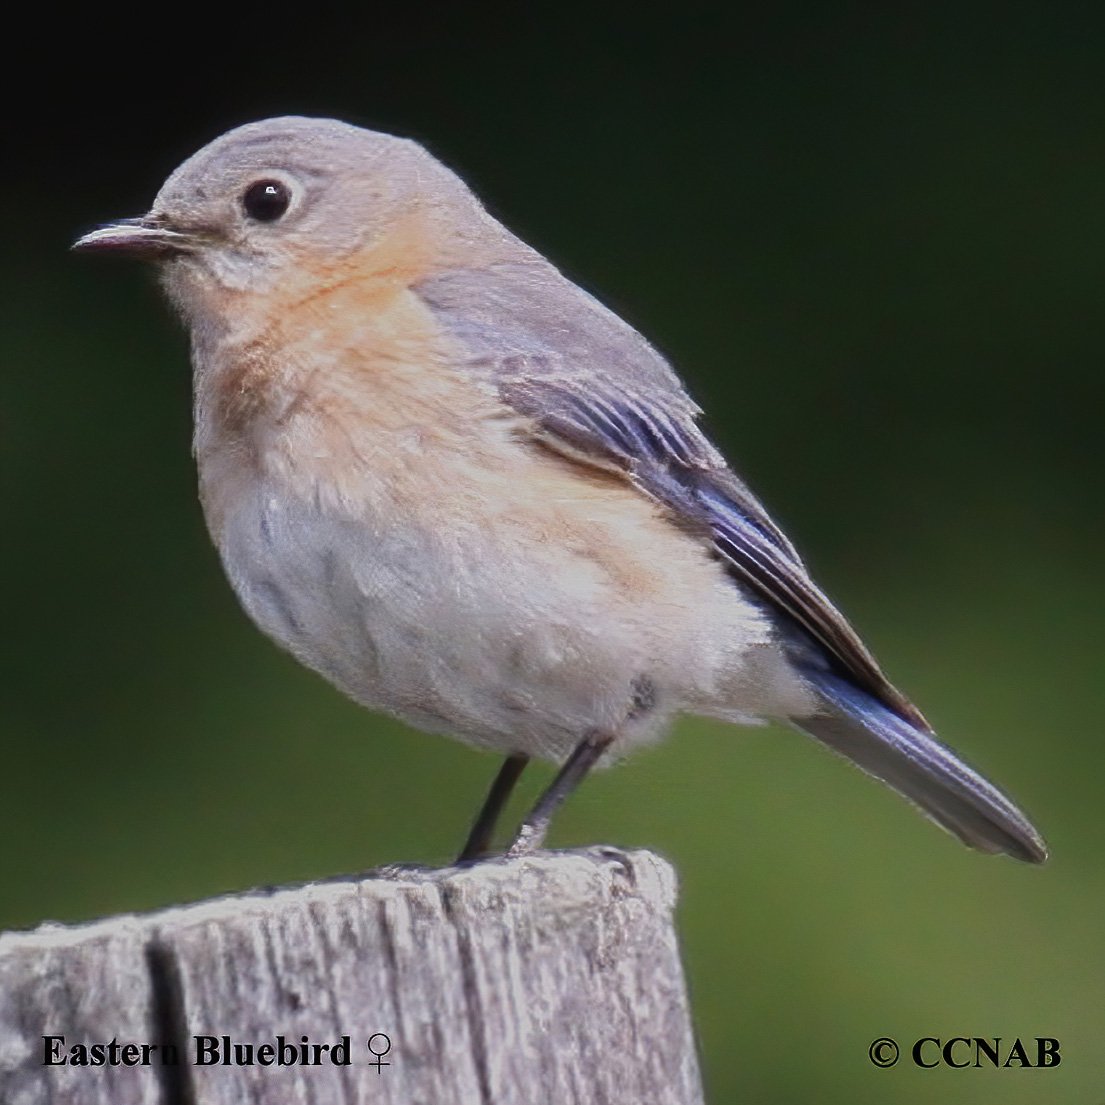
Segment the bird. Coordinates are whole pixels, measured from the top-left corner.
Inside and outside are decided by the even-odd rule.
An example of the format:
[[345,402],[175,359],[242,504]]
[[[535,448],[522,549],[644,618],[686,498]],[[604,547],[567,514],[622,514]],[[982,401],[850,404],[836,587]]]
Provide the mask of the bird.
[[199,495],[208,529],[239,603],[264,633],[359,704],[505,757],[457,859],[473,863],[488,855],[511,791],[531,759],[549,760],[559,768],[511,839],[506,856],[526,855],[542,846],[554,814],[589,771],[663,737],[680,714],[752,725],[775,719],[798,729],[886,784],[968,847],[1038,864],[1048,856],[1042,836],[1011,800],[939,741],[919,709],[892,684],[848,621],[813,580],[797,550],[700,427],[701,412],[666,359],[638,332],[493,217],[459,176],[416,141],[329,119],[287,116],[237,126],[204,146],[168,177],[147,214],[103,225],[73,243],[82,252],[151,260],[190,337]]

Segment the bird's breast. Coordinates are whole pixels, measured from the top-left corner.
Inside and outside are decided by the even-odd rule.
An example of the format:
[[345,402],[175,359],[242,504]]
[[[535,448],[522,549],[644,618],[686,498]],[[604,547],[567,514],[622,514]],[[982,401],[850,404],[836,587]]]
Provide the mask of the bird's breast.
[[357,314],[351,302],[327,325],[331,304],[324,297],[301,315],[293,331],[229,367],[239,372],[229,396],[245,413],[244,390],[251,396],[246,418],[225,419],[231,378],[197,374],[197,455],[204,513],[232,584],[248,613],[266,633],[354,698],[420,725],[504,750],[561,758],[588,728],[623,728],[641,685],[652,687],[650,716],[636,722],[639,734],[654,733],[676,708],[710,697],[742,651],[768,638],[761,616],[731,587],[705,549],[628,483],[545,450],[528,435],[525,424],[464,372],[458,351],[438,333],[417,299],[399,295],[381,311]]

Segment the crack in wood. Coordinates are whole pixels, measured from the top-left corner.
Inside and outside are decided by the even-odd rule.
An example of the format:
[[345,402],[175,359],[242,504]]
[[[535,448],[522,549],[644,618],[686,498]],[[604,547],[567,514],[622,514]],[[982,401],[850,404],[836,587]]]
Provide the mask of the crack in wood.
[[197,1105],[190,1072],[190,1048],[191,1036],[188,1031],[180,969],[175,955],[170,946],[155,936],[144,948],[151,989],[150,1004],[152,1027],[160,1043],[173,1046],[176,1050],[177,1063],[159,1063],[155,1068],[161,1091],[163,1105]]

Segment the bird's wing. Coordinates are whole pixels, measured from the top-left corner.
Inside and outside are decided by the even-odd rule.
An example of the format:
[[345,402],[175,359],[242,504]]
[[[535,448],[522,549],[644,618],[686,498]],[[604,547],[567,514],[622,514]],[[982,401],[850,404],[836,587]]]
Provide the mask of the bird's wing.
[[702,534],[738,581],[776,610],[785,613],[820,646],[836,668],[903,718],[928,730],[921,714],[887,679],[850,624],[813,582],[793,546],[696,425],[699,411],[665,361],[635,330],[549,266],[536,262],[453,272],[424,281],[415,289],[446,331],[464,347],[469,370],[494,388],[504,402],[530,420],[540,440],[578,461],[623,472],[629,482],[668,508],[681,523]]

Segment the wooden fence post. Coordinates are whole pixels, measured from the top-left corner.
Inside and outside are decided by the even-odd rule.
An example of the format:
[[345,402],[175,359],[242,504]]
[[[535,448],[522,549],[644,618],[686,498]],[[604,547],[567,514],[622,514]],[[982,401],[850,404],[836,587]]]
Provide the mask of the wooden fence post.
[[597,848],[440,870],[388,868],[357,878],[233,896],[144,916],[123,916],[84,926],[44,925],[34,932],[0,935],[0,1101],[5,1105],[355,1105],[700,1105],[702,1097],[687,998],[674,928],[675,880],[670,866],[650,853]]

